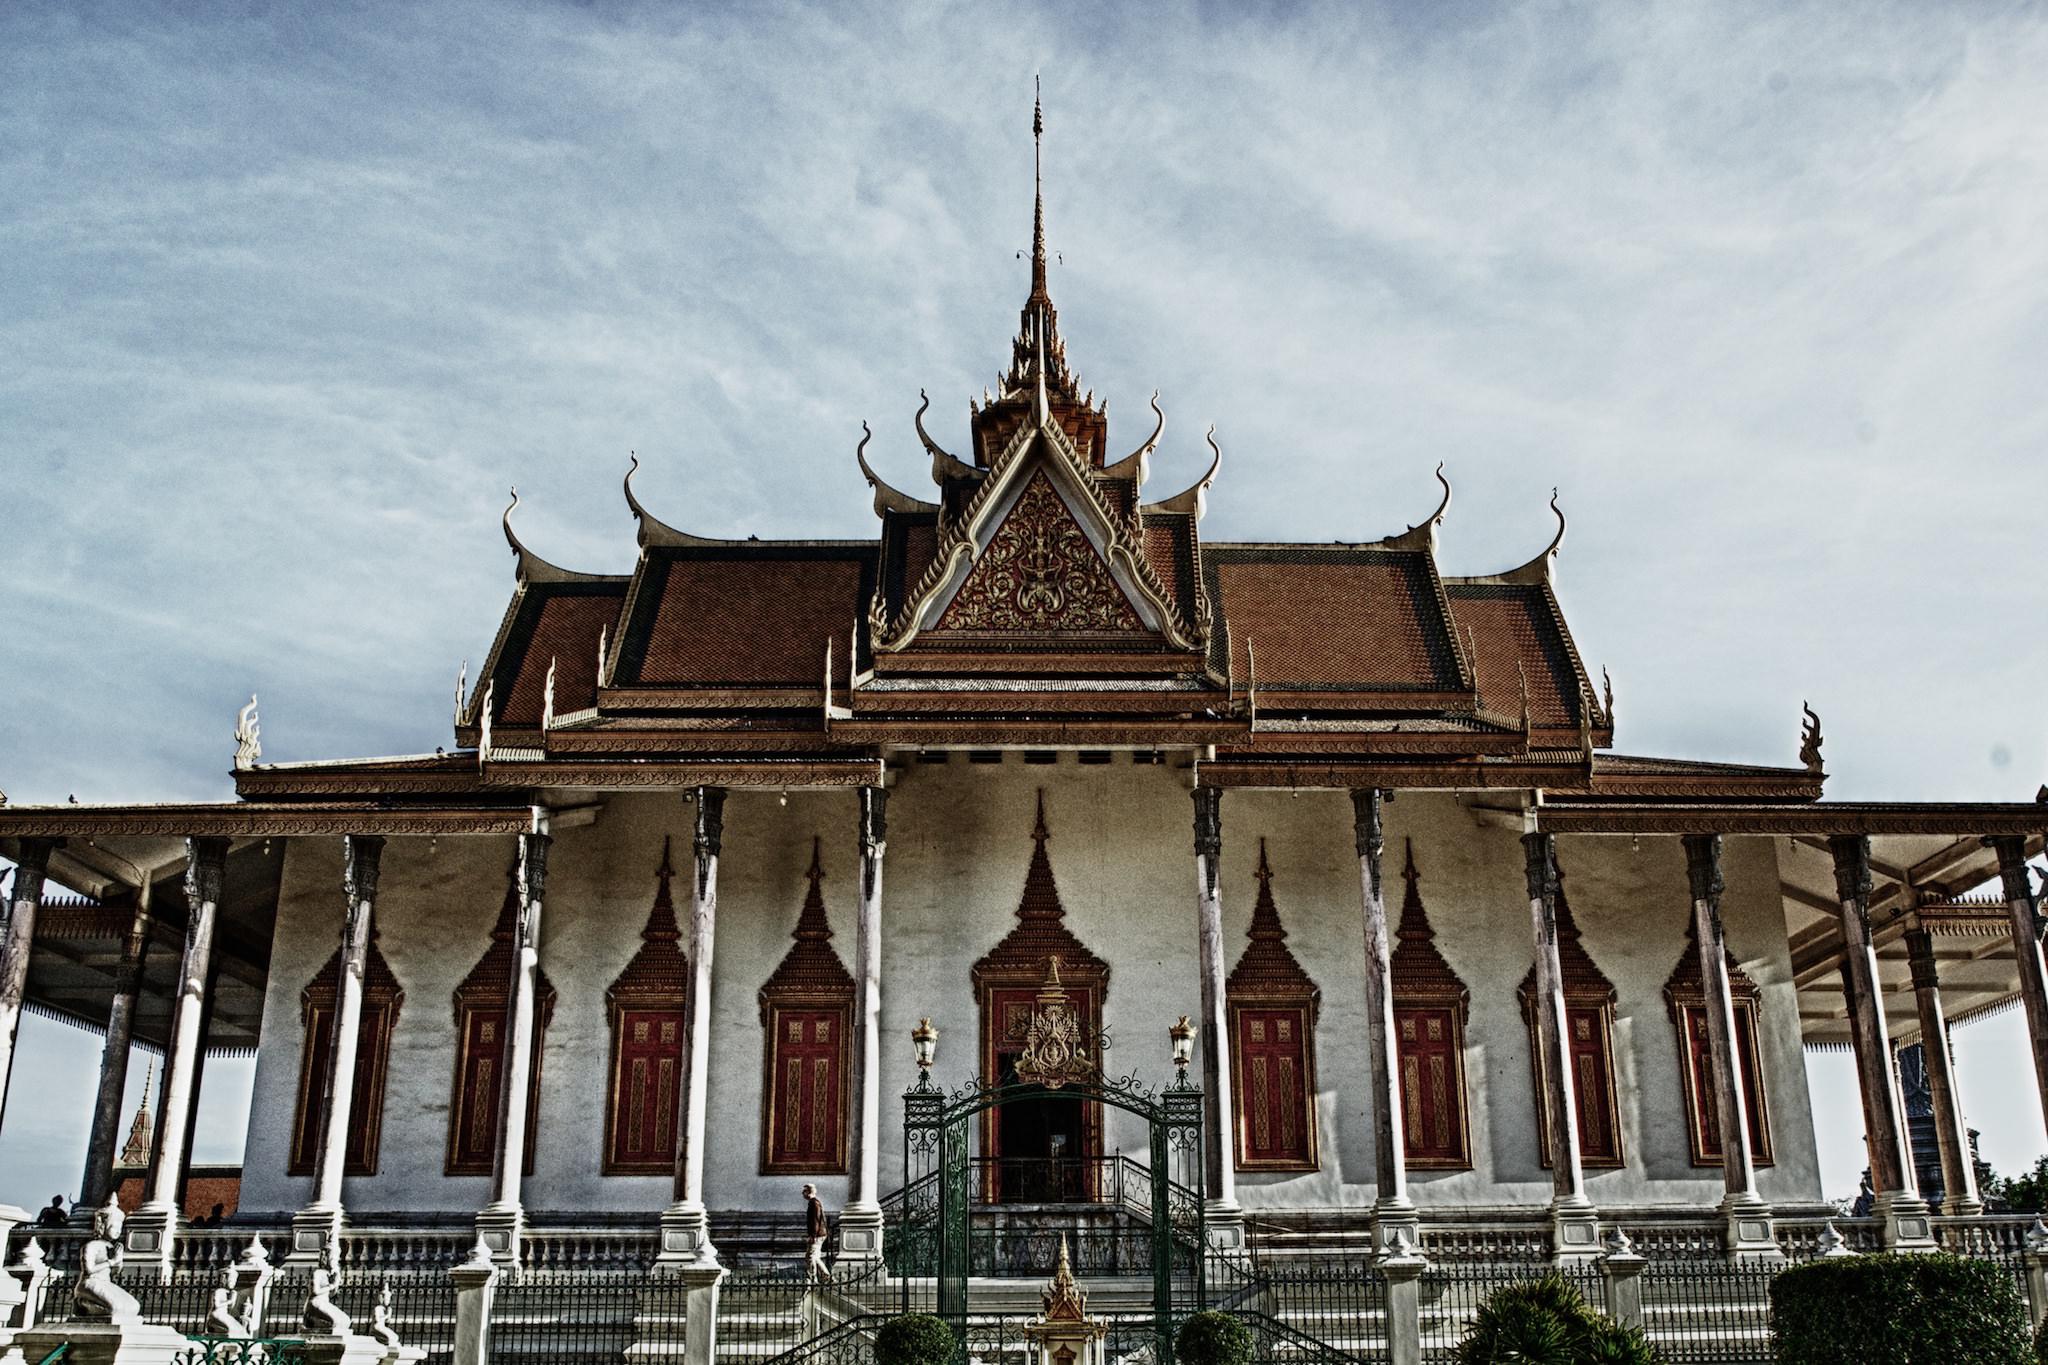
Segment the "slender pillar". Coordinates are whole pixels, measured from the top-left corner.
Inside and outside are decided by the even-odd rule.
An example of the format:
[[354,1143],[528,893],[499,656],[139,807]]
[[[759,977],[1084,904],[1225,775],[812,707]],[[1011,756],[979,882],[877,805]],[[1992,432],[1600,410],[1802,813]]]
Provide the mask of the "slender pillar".
[[661,1263],[717,1266],[717,1254],[710,1237],[703,1194],[718,863],[722,845],[724,788],[703,787],[696,789],[695,881],[687,951],[691,973],[688,1010],[674,1202],[661,1215]]
[[1197,894],[1201,1048],[1204,1104],[1204,1174],[1209,1238],[1214,1245],[1235,1246],[1243,1244],[1243,1219],[1235,1197],[1234,1142],[1234,1110],[1231,1093],[1230,1041],[1226,1017],[1226,990],[1222,940],[1220,877],[1222,790],[1198,786],[1193,790]]
[[1385,1251],[1394,1246],[1404,1231],[1407,1246],[1420,1245],[1419,1220],[1408,1191],[1405,1158],[1404,1114],[1399,1086],[1400,1072],[1393,1018],[1390,958],[1391,940],[1382,879],[1384,794],[1378,789],[1353,790],[1354,830],[1361,882],[1364,949],[1364,990],[1372,1120],[1374,1126],[1377,1197],[1373,1215],[1375,1248]]
[[856,941],[854,1024],[857,1031],[853,1051],[852,1175],[848,1201],[840,1217],[840,1251],[841,1257],[867,1261],[881,1256],[882,1220],[879,1202],[880,1103],[881,909],[884,857],[886,850],[886,788],[879,785],[861,788],[859,838],[861,875]]
[[1738,1048],[1734,1003],[1727,966],[1728,953],[1719,902],[1724,885],[1720,870],[1720,835],[1685,835],[1684,839],[1715,1090],[1716,1114],[1723,1156],[1724,1196],[1720,1208],[1725,1222],[1727,1254],[1736,1261],[1780,1259],[1769,1208],[1758,1194],[1741,1054]]
[[2042,938],[2044,927],[2028,874],[2024,840],[2018,836],[1993,836],[1982,841],[1996,851],[2011,922],[2011,931],[2036,1078],[2045,1117],[2048,1117],[2048,965],[2044,965]]
[[294,1219],[292,1248],[286,1264],[318,1264],[329,1246],[339,1240],[344,1223],[343,1184],[358,1054],[361,1014],[383,837],[350,835],[344,838],[343,893],[339,972],[332,1029],[332,1041],[324,1099],[324,1117],[318,1141],[315,1184],[310,1203]]
[[532,1079],[532,1057],[539,969],[539,950],[548,850],[551,844],[545,810],[535,806],[530,831],[519,836],[518,885],[521,907],[513,942],[513,960],[502,1059],[503,1070],[491,1200],[477,1216],[478,1235],[501,1265],[518,1266],[523,1228],[522,1179],[524,1173]]
[[1540,1071],[1544,1087],[1543,1106],[1553,1174],[1553,1256],[1560,1261],[1591,1261],[1600,1255],[1596,1212],[1585,1190],[1558,941],[1556,910],[1557,877],[1553,836],[1533,829],[1524,834],[1525,872],[1535,946],[1537,1028]]
[[111,1191],[113,1162],[119,1143],[136,1005],[140,994],[152,926],[152,877],[145,872],[138,887],[137,904],[116,976],[102,1055],[99,1082],[80,1194],[73,1209],[97,1210]]
[[1944,1194],[1943,1213],[1973,1217],[1984,1210],[1978,1190],[1963,1107],[1954,1074],[1952,1048],[1940,994],[1939,977],[1930,931],[1916,923],[1905,935],[1921,1033],[1921,1043],[1943,1176]]
[[168,1276],[186,1163],[213,959],[213,942],[229,841],[216,836],[187,839],[186,893],[187,923],[156,1135],[156,1150],[148,1176],[144,1202],[127,1224],[127,1248],[132,1258],[155,1264]]
[[1885,1220],[1884,1241],[1893,1250],[1934,1250],[1927,1207],[1917,1194],[1903,1102],[1893,1064],[1876,957],[1870,934],[1868,900],[1871,884],[1868,838],[1860,835],[1831,836],[1843,934],[1845,967],[1860,1086],[1866,1115],[1866,1144],[1877,1211]]
[[32,838],[22,840],[10,894],[4,933],[0,933],[0,1121],[4,1121],[7,1088],[23,1004],[36,917],[42,899],[49,855],[61,840]]

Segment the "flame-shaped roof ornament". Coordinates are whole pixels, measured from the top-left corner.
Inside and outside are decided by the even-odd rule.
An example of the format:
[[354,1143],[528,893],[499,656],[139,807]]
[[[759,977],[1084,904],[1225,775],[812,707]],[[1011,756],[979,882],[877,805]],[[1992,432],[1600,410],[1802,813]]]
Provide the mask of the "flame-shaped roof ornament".
[[511,515],[521,502],[515,486],[510,489],[510,501],[500,519],[503,533],[515,559],[515,578],[520,583],[593,581],[601,576],[566,569],[542,558],[525,547],[512,527]]
[[877,516],[882,516],[891,511],[910,513],[934,513],[939,505],[917,499],[898,490],[881,479],[865,459],[865,451],[874,434],[864,419],[861,423],[863,434],[856,451],[857,463],[873,494],[873,507]]
[[[1141,489],[1149,476],[1149,462],[1163,432],[1165,418],[1159,403],[1159,391],[1154,389],[1149,402],[1156,419],[1154,431],[1141,445],[1128,456],[1106,467],[1103,472],[1108,478],[1134,478]],[[1107,402],[1102,409],[1107,415]]]
[[1205,514],[1207,491],[1219,473],[1222,453],[1214,438],[1214,423],[1208,427],[1204,438],[1212,453],[1212,460],[1207,470],[1193,485],[1172,497],[1141,507],[1142,512],[1192,514],[1198,522]]
[[633,489],[633,480],[640,466],[636,452],[629,452],[629,467],[623,482],[625,499],[637,523],[637,545],[644,550],[650,545],[666,546],[716,545],[730,542],[695,535],[678,529],[653,516],[638,499]]
[[921,403],[914,416],[914,423],[920,441],[932,458],[932,479],[935,485],[943,486],[947,480],[976,479],[984,472],[958,459],[942,448],[929,435],[921,419],[930,406],[930,399],[922,387],[919,391]]

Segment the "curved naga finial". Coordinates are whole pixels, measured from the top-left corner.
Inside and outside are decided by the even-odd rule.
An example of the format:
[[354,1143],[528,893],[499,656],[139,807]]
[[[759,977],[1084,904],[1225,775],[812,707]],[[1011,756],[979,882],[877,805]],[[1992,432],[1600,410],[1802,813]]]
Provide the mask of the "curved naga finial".
[[1157,512],[1191,514],[1199,521],[1205,513],[1207,491],[1219,473],[1222,453],[1214,438],[1214,423],[1208,427],[1204,438],[1212,453],[1211,464],[1197,482],[1182,492],[1164,500],[1142,507],[1140,512]]
[[932,479],[935,484],[943,486],[948,479],[972,479],[980,472],[947,452],[930,437],[921,419],[931,404],[926,391],[920,388],[921,403],[914,416],[914,423],[919,439],[932,458]]
[[919,500],[894,488],[879,477],[865,459],[865,451],[874,434],[864,419],[861,423],[863,434],[856,451],[857,463],[874,496],[873,505],[876,515],[881,516],[890,511],[917,513],[932,513],[938,510],[937,504]]
[[1566,532],[1566,517],[1559,504],[1558,489],[1554,486],[1549,505],[1557,520],[1557,530],[1553,540],[1540,557],[1545,560],[1553,559],[1558,553],[1564,541]]
[[713,539],[685,532],[667,524],[656,517],[638,500],[633,488],[633,480],[640,466],[636,452],[629,452],[629,468],[624,479],[624,495],[637,524],[637,539],[639,547],[643,549],[650,545],[671,546],[706,545],[724,543]]
[[1806,702],[1802,701],[1803,717],[1799,758],[1806,771],[1815,775],[1822,775],[1824,771],[1822,752],[1823,739],[1819,717]]
[[239,710],[235,732],[236,748],[234,767],[236,771],[245,771],[253,767],[261,756],[260,731],[257,697],[253,692],[249,702]]
[[510,502],[502,514],[501,523],[504,535],[514,555],[523,558],[527,552],[512,529],[510,518],[520,501],[515,485],[510,488]]
[[1404,532],[1388,538],[1385,544],[1390,547],[1409,550],[1424,549],[1434,552],[1437,528],[1446,514],[1452,499],[1452,486],[1445,476],[1443,461],[1435,468],[1435,476],[1442,489],[1442,496],[1436,509],[1421,522],[1412,525]]
[[1165,418],[1158,401],[1160,392],[1154,389],[1149,403],[1156,416],[1155,430],[1133,453],[1103,470],[1106,476],[1115,478],[1134,477],[1141,489],[1149,475],[1149,460],[1162,435]]

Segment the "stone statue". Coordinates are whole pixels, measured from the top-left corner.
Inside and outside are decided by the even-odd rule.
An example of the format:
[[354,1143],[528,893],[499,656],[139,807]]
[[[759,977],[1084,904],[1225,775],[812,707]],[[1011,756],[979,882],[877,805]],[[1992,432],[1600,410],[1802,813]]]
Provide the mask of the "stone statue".
[[369,1335],[387,1348],[396,1348],[402,1344],[398,1335],[391,1323],[392,1305],[392,1294],[388,1280],[381,1283],[373,1310]]
[[313,1270],[311,1292],[302,1317],[303,1325],[310,1334],[328,1336],[348,1336],[351,1329],[351,1318],[333,1301],[342,1284],[338,1246],[331,1240],[321,1263]]
[[125,1220],[114,1196],[110,1194],[105,1205],[95,1212],[92,1224],[92,1237],[81,1250],[79,1277],[73,1291],[74,1314],[81,1319],[104,1319],[114,1323],[133,1323],[141,1320],[139,1302],[113,1280],[113,1271],[121,1262],[121,1237]]
[[241,1317],[237,1304],[237,1274],[232,1266],[223,1270],[221,1283],[212,1291],[211,1306],[206,1322],[206,1334],[233,1339],[246,1339],[252,1335],[251,1325]]

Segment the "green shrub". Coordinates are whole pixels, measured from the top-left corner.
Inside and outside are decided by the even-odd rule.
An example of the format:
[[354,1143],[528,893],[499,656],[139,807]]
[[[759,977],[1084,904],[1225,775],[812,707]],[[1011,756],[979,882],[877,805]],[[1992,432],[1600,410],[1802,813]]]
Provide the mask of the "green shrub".
[[877,1365],[948,1365],[956,1352],[956,1340],[950,1326],[943,1320],[930,1314],[912,1313],[898,1316],[884,1323],[875,1336],[874,1352]]
[[2036,1332],[2033,1343],[2035,1356],[2040,1365],[2048,1365],[2048,1318],[2044,1318],[2040,1328]]
[[1997,1263],[1944,1254],[1878,1255],[1818,1259],[1782,1272],[1771,1285],[1772,1333],[1778,1362],[1790,1365],[2032,1365],[2027,1314],[2010,1271]]
[[1250,1365],[1255,1350],[1252,1334],[1238,1319],[1226,1313],[1214,1311],[1202,1311],[1191,1315],[1183,1324],[1176,1341],[1175,1358],[1178,1365]]
[[1504,1286],[1486,1297],[1457,1349],[1457,1365],[1624,1365],[1654,1365],[1658,1357],[1638,1330],[1618,1325],[1590,1306],[1576,1287],[1563,1276],[1553,1272],[1525,1282]]

